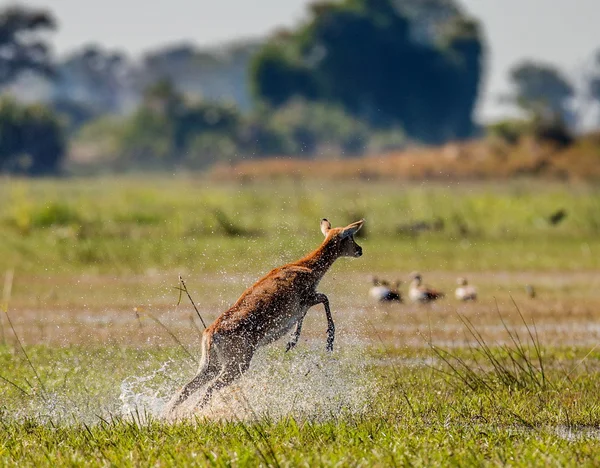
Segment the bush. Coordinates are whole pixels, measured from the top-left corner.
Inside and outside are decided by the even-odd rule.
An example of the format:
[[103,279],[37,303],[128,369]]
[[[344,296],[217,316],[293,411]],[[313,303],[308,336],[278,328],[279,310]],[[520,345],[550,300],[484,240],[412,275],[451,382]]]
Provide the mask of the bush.
[[15,173],[38,175],[57,172],[64,155],[66,146],[64,131],[61,124],[53,112],[41,105],[21,106],[11,99],[0,99],[0,171]]
[[531,122],[527,120],[517,119],[505,119],[492,124],[487,127],[487,132],[489,136],[498,138],[503,141],[511,145],[516,145],[524,135],[531,133],[532,127]]

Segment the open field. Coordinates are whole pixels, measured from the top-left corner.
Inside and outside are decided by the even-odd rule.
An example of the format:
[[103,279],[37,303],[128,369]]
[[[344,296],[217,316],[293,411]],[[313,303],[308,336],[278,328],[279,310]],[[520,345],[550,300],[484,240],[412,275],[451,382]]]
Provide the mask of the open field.
[[[314,181],[241,183],[150,176],[114,179],[34,180],[3,179],[0,184],[0,271],[5,279],[0,334],[0,461],[7,466],[265,465],[269,466],[328,465],[372,466],[491,465],[590,466],[600,464],[600,190],[594,186],[536,182],[416,184]],[[286,354],[284,339],[259,352],[243,380],[218,396],[207,410],[175,425],[161,420],[161,410],[172,392],[194,374],[201,324],[187,299],[178,304],[177,277],[182,273],[203,317],[210,322],[248,286],[274,266],[296,259],[320,243],[319,219],[325,216],[338,225],[366,217],[363,258],[338,260],[319,287],[329,297],[336,326],[335,352],[325,354],[325,318],[319,306],[309,312],[298,349]],[[374,304],[367,295],[372,274],[406,281],[412,270],[422,271],[425,281],[447,292],[447,297],[434,305]],[[460,305],[452,295],[456,276],[465,276],[479,288],[479,302]],[[553,225],[548,218],[562,208],[567,217]],[[526,296],[524,285],[534,285],[537,298]]]

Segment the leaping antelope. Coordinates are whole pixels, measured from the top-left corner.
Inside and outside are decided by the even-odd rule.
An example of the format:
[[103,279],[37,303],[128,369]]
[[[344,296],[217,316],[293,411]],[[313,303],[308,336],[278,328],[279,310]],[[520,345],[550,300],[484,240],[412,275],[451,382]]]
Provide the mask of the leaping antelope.
[[409,291],[409,296],[412,301],[415,302],[427,303],[438,299],[444,297],[444,293],[436,290],[428,286],[422,284],[422,278],[421,274],[417,272],[413,272],[410,276],[411,276],[412,280],[410,284]]
[[208,384],[204,394],[198,405],[199,409],[206,405],[214,392],[229,385],[248,369],[254,353],[257,349],[278,339],[287,333],[295,326],[295,330],[286,348],[286,352],[295,347],[299,339],[304,318],[309,308],[320,303],[324,305],[327,322],[327,334],[326,349],[332,352],[335,329],[327,296],[317,291],[318,284],[335,260],[342,256],[357,257],[362,256],[362,249],[355,241],[353,236],[363,226],[364,220],[360,220],[345,227],[333,228],[327,219],[322,219],[320,225],[325,240],[318,248],[299,260],[274,269],[244,292],[233,306],[223,313],[202,333],[202,356],[196,376],[175,395],[167,407],[167,414],[171,413],[203,385]]

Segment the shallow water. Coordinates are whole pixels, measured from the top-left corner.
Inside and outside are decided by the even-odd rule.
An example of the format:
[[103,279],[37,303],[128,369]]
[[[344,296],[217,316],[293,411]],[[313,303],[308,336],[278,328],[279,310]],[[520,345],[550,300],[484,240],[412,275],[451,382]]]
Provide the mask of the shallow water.
[[317,349],[306,349],[291,356],[262,350],[258,352],[246,374],[229,387],[215,394],[208,405],[199,411],[194,408],[204,393],[200,390],[183,405],[183,410],[178,412],[178,417],[195,416],[211,419],[232,420],[266,418],[275,420],[291,416],[297,419],[322,420],[336,418],[343,414],[358,414],[367,410],[378,388],[367,372],[367,366],[371,360],[357,354],[331,355]]

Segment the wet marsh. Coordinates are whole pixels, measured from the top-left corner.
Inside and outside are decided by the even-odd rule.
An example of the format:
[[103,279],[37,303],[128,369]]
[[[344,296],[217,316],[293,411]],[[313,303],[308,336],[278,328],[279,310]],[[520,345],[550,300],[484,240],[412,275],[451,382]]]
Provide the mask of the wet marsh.
[[[4,278],[0,344],[0,459],[4,465],[155,465],[288,466],[324,464],[367,466],[454,464],[592,466],[599,463],[600,391],[600,193],[595,187],[519,182],[495,186],[474,183],[455,186],[348,183],[325,185],[315,182],[234,185],[187,179],[124,178],[62,181],[2,180],[0,214],[0,268]],[[178,274],[182,274],[203,318],[210,322],[268,269],[295,259],[320,244],[319,219],[326,216],[336,225],[366,217],[363,258],[338,260],[319,287],[328,295],[337,329],[334,354],[325,353],[325,316],[318,306],[310,310],[298,348],[287,354],[282,339],[257,355],[247,375],[224,393],[205,411],[175,425],[161,421],[161,410],[171,393],[193,375],[202,325],[185,297],[178,306]],[[447,297],[431,305],[409,304],[406,281],[412,270],[420,270],[426,282],[446,292]],[[402,280],[403,304],[377,304],[367,296],[372,274]],[[457,276],[465,276],[479,289],[479,301],[460,304],[453,296]],[[568,216],[556,226],[548,222],[548,215],[564,207]],[[536,298],[529,298],[524,289],[527,284],[535,286]],[[522,355],[510,353],[522,343]]]

